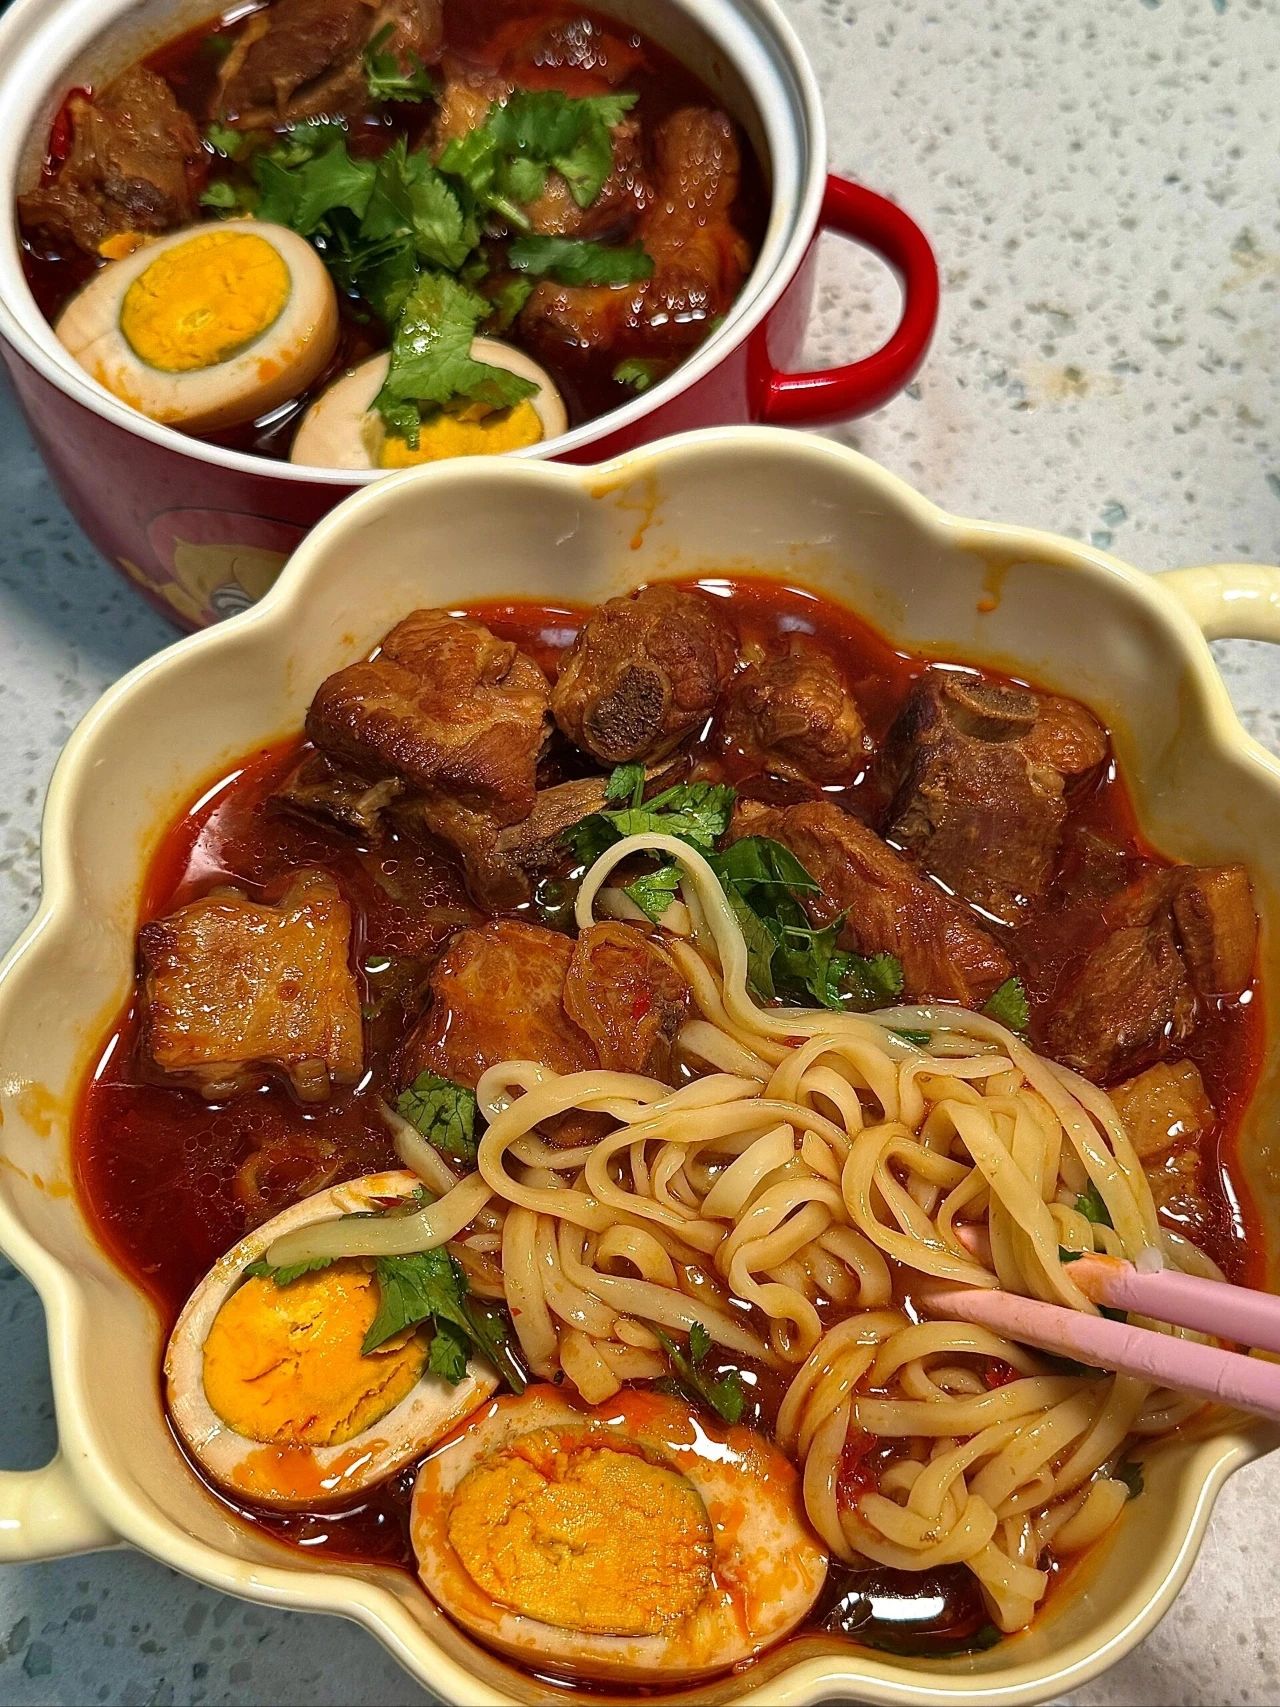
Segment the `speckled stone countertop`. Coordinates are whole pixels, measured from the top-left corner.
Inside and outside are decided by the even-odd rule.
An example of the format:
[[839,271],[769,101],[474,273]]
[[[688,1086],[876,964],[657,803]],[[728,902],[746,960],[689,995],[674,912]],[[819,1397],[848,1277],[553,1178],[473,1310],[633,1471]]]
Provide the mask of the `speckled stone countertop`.
[[[1280,562],[1280,234],[1275,173],[1276,95],[1280,82],[1280,4],[1263,0],[783,0],[817,63],[831,119],[833,163],[902,201],[933,235],[946,278],[942,323],[930,361],[911,393],[842,435],[952,510],[1040,525],[1103,545],[1148,569],[1235,559]],[[0,1703],[397,1703],[426,1700],[370,1638],[345,1624],[235,1603],[128,1552],[0,1571]],[[36,904],[38,810],[54,759],[70,729],[107,683],[174,636],[91,552],[53,492],[10,405],[0,416],[0,945],[13,938]],[[1083,1705],[1280,1703],[1280,1462],[1243,1471],[1223,1494],[1193,1579],[1174,1610],[1141,1650],[1074,1699]],[[0,1265],[0,1389],[4,1394],[0,1463],[15,1469],[42,1463],[55,1443],[41,1309],[23,1279]],[[814,356],[868,348],[889,320],[894,290],[855,250],[826,254]],[[1235,701],[1250,731],[1280,751],[1280,656],[1243,642],[1217,648]]]

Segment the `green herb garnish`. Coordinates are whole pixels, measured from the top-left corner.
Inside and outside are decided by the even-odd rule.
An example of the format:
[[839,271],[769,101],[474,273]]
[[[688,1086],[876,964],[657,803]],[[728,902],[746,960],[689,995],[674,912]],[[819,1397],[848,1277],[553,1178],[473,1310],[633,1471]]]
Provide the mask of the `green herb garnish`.
[[931,1040],[932,1035],[929,1031],[917,1030],[906,1028],[891,1028],[893,1034],[919,1047],[925,1047]]
[[337,1259],[329,1257],[320,1257],[280,1266],[272,1266],[264,1256],[247,1266],[242,1273],[247,1278],[265,1278],[273,1280],[277,1286],[286,1286],[307,1274],[327,1269]]
[[477,1105],[474,1091],[429,1072],[419,1074],[396,1101],[396,1112],[406,1120],[443,1155],[466,1164],[474,1164],[477,1151],[475,1128]]
[[405,70],[399,55],[383,50],[394,32],[394,26],[388,22],[372,37],[364,55],[364,70],[370,98],[375,102],[422,102],[436,94],[436,86],[422,61],[414,54],[405,55]]
[[668,364],[662,360],[638,358],[631,358],[621,362],[613,369],[612,378],[615,383],[627,386],[639,394],[647,391],[664,376]]
[[624,892],[645,914],[650,921],[656,923],[666,911],[674,899],[681,880],[680,868],[674,864],[666,864],[624,886]]
[[[813,1001],[830,1008],[868,1011],[895,1001],[904,988],[901,963],[889,953],[861,957],[838,946],[844,915],[819,928],[811,924],[798,896],[818,892],[818,886],[801,861],[783,844],[766,837],[742,837],[720,852],[715,847],[728,828],[737,794],[730,786],[701,783],[678,785],[644,801],[645,771],[639,764],[617,767],[606,785],[606,800],[623,804],[590,815],[563,833],[573,855],[587,866],[611,845],[631,834],[666,834],[688,843],[708,859],[742,931],[747,946],[749,982],[764,1000]],[[630,883],[624,890],[652,920],[660,917],[679,883],[677,867],[667,862]]]
[[238,159],[244,150],[247,140],[243,133],[216,121],[210,123],[205,129],[203,139],[209,148],[228,159]]
[[702,1324],[694,1323],[690,1330],[687,1352],[682,1351],[666,1333],[656,1327],[652,1329],[668,1360],[675,1383],[691,1401],[705,1405],[726,1422],[736,1424],[742,1416],[746,1398],[740,1375],[735,1370],[714,1378],[703,1369],[711,1347],[710,1335]]
[[1026,1032],[1030,1022],[1030,1007],[1025,988],[1020,978],[1012,977],[1002,983],[994,992],[982,1009],[983,1014],[995,1020],[1011,1031],[1020,1034]]
[[392,430],[416,448],[424,412],[464,397],[494,409],[508,408],[534,394],[538,386],[522,376],[476,361],[469,352],[477,326],[489,310],[484,298],[443,273],[423,273],[408,295],[392,340],[390,367],[375,404]]
[[585,240],[551,236],[525,236],[512,241],[507,252],[508,263],[517,270],[551,278],[569,286],[622,286],[648,279],[654,272],[653,258],[638,244],[615,247]]
[[634,93],[575,98],[554,90],[516,92],[505,103],[493,104],[483,124],[448,144],[440,157],[440,167],[464,179],[480,205],[498,213],[520,228],[528,227],[517,211],[542,195],[550,169],[562,174],[578,207],[586,208],[594,204],[613,168],[613,129],[637,101]]
[[1086,1191],[1077,1197],[1075,1209],[1091,1223],[1108,1227],[1113,1225],[1110,1214],[1096,1186],[1091,1181]]
[[612,774],[606,789],[606,800],[624,800],[627,805],[591,814],[566,830],[563,836],[577,860],[588,866],[611,845],[633,834],[666,834],[684,841],[707,854],[727,829],[736,796],[731,786],[702,783],[675,785],[643,803],[644,771],[640,765],[618,767]]

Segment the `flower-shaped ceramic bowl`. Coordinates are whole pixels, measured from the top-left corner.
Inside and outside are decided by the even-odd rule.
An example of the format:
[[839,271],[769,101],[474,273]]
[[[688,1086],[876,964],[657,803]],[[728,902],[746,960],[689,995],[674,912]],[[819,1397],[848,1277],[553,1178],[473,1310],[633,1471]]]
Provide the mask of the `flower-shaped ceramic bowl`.
[[[1146,833],[1166,853],[1189,861],[1246,861],[1263,915],[1264,980],[1280,988],[1280,767],[1239,728],[1206,641],[1228,633],[1280,640],[1280,570],[1222,566],[1149,578],[1100,552],[1027,529],[952,519],[872,463],[818,439],[761,429],[723,429],[672,440],[595,469],[489,459],[393,476],[347,500],[312,532],[263,603],[234,622],[177,643],[114,686],[73,735],[50,787],[44,827],[44,902],[0,972],[0,1245],[39,1287],[48,1316],[61,1455],[45,1469],[0,1476],[0,1556],[19,1560],[129,1543],[220,1589],[270,1603],[346,1615],[378,1635],[414,1675],[450,1703],[543,1702],[561,1693],[481,1649],[447,1621],[405,1574],[307,1559],[236,1523],[188,1471],[165,1424],[157,1375],[162,1327],[153,1308],[95,1242],[76,1202],[68,1135],[84,1070],[132,980],[137,902],[149,858],[170,813],[241,753],[297,729],[315,685],[413,607],[511,597],[592,603],[652,579],[718,574],[776,576],[844,600],[905,648],[996,666],[1084,700],[1109,724]],[[680,1694],[681,1703],[752,1701],[773,1707],[841,1698],[929,1707],[1038,1701],[1086,1682],[1151,1631],[1187,1576],[1219,1487],[1234,1468],[1280,1442],[1277,1429],[1224,1426],[1173,1440],[1150,1454],[1144,1496],[1028,1632],[963,1660],[902,1660],[811,1637],[789,1644],[746,1671]],[[1266,1224],[1271,1284],[1280,1283],[1280,1048],[1271,1040],[1243,1144],[1243,1161]]]

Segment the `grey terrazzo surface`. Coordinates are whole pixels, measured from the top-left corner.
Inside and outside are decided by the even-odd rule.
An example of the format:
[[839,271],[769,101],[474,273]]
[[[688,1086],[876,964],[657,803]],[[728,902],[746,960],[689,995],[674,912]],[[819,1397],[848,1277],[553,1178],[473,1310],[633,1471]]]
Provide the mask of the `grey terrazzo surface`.
[[[1280,562],[1280,389],[1275,116],[1280,74],[1280,9],[1274,0],[958,0],[788,0],[788,10],[814,53],[831,117],[833,161],[908,205],[934,235],[946,276],[943,319],[931,361],[913,392],[843,435],[953,510],[1040,524],[1096,542],[1147,568],[1234,559]],[[425,1700],[371,1640],[345,1625],[233,1603],[133,1554],[0,1570],[0,1703],[241,1702],[392,1703]],[[9,404],[0,409],[0,944],[14,937],[36,903],[38,805],[61,741],[106,683],[173,636],[94,556],[55,497]],[[1153,1638],[1078,1700],[1081,1704],[1280,1703],[1279,1464],[1244,1471],[1224,1494],[1190,1587]],[[0,1270],[1,1464],[15,1469],[41,1463],[55,1444],[40,1309],[24,1280]],[[893,307],[892,289],[854,252],[827,254],[813,354],[826,359],[872,341]],[[1280,659],[1266,647],[1231,643],[1217,650],[1247,727],[1280,751]]]

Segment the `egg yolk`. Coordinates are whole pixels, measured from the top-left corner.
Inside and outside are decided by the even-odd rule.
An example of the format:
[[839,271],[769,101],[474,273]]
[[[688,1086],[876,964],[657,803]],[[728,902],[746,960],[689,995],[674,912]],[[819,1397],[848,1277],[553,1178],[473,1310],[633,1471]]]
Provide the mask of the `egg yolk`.
[[447,1522],[448,1537],[464,1568],[489,1598],[521,1614],[561,1628],[614,1635],[655,1635],[693,1611],[712,1583],[713,1544],[709,1519],[699,1493],[681,1473],[625,1448],[597,1444],[586,1431],[547,1429],[525,1435],[473,1466],[454,1491]]
[[377,451],[377,466],[386,469],[404,468],[438,460],[474,455],[495,454],[527,447],[540,442],[544,436],[542,421],[531,401],[526,399],[510,409],[474,419],[443,412],[422,424],[416,450],[398,436],[386,435]]
[[211,230],[165,250],[132,282],[125,294],[120,311],[120,330],[136,355],[153,368],[172,373],[193,371],[220,364],[239,352],[271,327],[291,297],[291,276],[285,261],[270,243],[253,233]]
[[267,1278],[249,1278],[230,1296],[217,1315],[204,1346],[203,1373],[206,1396],[215,1413],[236,1432],[256,1441],[330,1446],[345,1443],[383,1417],[410,1392],[423,1373],[428,1349],[422,1334],[400,1335],[369,1355],[361,1354],[361,1344],[378,1311],[379,1297],[374,1275],[358,1264],[342,1262],[282,1286]]

